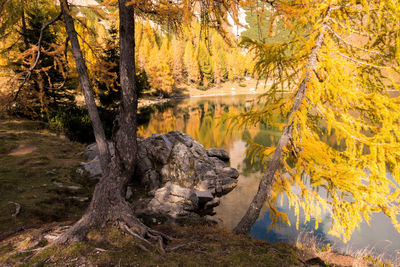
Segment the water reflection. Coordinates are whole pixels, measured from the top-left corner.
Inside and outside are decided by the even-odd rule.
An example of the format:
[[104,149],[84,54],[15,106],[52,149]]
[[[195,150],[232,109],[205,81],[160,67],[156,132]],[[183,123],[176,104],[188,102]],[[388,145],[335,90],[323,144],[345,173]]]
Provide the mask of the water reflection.
[[[246,154],[247,138],[251,138],[255,142],[264,145],[270,145],[276,143],[280,135],[280,131],[263,125],[256,125],[242,131],[235,131],[227,134],[227,125],[221,122],[221,115],[230,110],[234,111],[243,109],[250,105],[255,96],[221,96],[210,98],[192,98],[148,110],[138,130],[138,135],[143,138],[150,136],[154,133],[164,133],[174,130],[179,130],[190,135],[201,143],[205,147],[219,147],[228,150],[231,158],[230,165],[238,169],[240,173],[237,187],[230,193],[222,197],[220,206],[216,208],[216,217],[224,227],[231,229],[236,225],[245,213],[258,188],[261,177],[261,164],[252,162]],[[368,247],[374,247],[377,254],[384,252],[395,257],[400,248],[400,234],[396,231],[387,217],[382,214],[375,215],[371,220],[370,225],[364,223],[360,225],[360,229],[355,231],[351,239],[346,245],[336,238],[328,234],[330,226],[330,214],[325,214],[317,230],[315,230],[313,221],[300,225],[299,231],[295,227],[296,219],[292,210],[288,210],[288,205],[285,199],[279,209],[287,213],[292,225],[269,231],[267,229],[271,221],[266,206],[262,211],[259,219],[252,228],[250,234],[255,238],[268,240],[272,242],[281,241],[296,241],[300,233],[311,231],[313,235],[318,237],[321,244],[327,243],[336,244],[336,247],[348,252],[354,251]],[[333,135],[326,137],[325,142],[332,144],[336,139]],[[339,149],[345,142],[335,145]],[[301,223],[303,218],[299,218]]]

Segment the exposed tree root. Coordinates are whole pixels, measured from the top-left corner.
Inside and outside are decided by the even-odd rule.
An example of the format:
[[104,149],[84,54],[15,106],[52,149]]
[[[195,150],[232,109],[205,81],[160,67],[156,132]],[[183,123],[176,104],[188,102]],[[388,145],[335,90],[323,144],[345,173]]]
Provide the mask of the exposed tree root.
[[144,242],[147,244],[152,245],[149,241],[135,233],[125,224],[120,222],[120,228],[126,231],[127,233]]

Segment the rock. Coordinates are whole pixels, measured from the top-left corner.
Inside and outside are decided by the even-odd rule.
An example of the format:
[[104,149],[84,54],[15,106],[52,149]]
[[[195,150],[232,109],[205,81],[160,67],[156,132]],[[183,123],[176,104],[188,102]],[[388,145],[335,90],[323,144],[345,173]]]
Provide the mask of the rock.
[[68,189],[73,190],[78,190],[82,188],[78,186],[77,186],[67,186]]
[[128,186],[127,189],[125,197],[126,200],[129,200],[133,195],[132,187]]
[[[145,140],[138,140],[138,161],[135,176],[145,187],[148,193],[152,198],[149,203],[140,208],[140,212],[144,214],[166,215],[174,219],[181,218],[196,214],[213,214],[212,208],[220,204],[218,196],[226,194],[236,187],[239,174],[237,170],[226,165],[225,161],[229,161],[229,155],[225,150],[216,148],[205,149],[201,144],[188,135],[178,131],[173,131],[166,134],[154,134]],[[81,165],[89,172],[91,177],[101,175],[101,171],[97,147],[93,144],[88,146],[85,153],[90,161]],[[126,199],[131,198],[127,191]],[[114,152],[110,143],[110,151]]]
[[205,204],[205,209],[208,209],[213,208],[219,205],[220,203],[220,199],[218,198],[214,198],[213,200],[209,201]]
[[222,149],[218,148],[211,148],[207,149],[207,155],[210,157],[215,157],[221,160],[225,161],[229,161],[230,157],[228,152]]
[[77,173],[82,176],[84,173],[84,171],[80,168],[79,167],[76,171],[76,173]]
[[63,184],[59,182],[55,181],[53,181],[53,184],[57,186],[58,187],[63,187]]
[[[88,145],[85,150],[84,155],[86,155],[89,161],[90,161],[96,158],[99,154],[99,152],[96,143],[91,143],[93,144]],[[108,142],[109,149],[111,154],[114,155],[115,151],[112,142]]]
[[87,197],[82,197],[72,196],[68,198],[74,199],[81,202],[85,202],[89,200],[89,198]]
[[225,167],[221,169],[219,169],[217,173],[220,175],[227,176],[232,178],[235,179],[239,177],[239,173],[236,169],[229,167]]
[[190,211],[195,211],[198,207],[198,199],[196,195],[192,189],[187,188],[168,182],[165,186],[157,190],[156,190],[154,198],[150,201],[147,207],[152,213],[157,214],[167,214],[173,218],[177,218],[188,215]]
[[101,166],[100,165],[100,161],[96,155],[93,159],[85,163],[86,162],[81,162],[81,164],[86,171],[89,172],[90,177],[94,177],[99,176],[102,174]]
[[197,198],[199,203],[203,203],[208,202],[214,199],[213,194],[212,196],[211,192],[207,191],[203,191],[195,190],[194,192]]

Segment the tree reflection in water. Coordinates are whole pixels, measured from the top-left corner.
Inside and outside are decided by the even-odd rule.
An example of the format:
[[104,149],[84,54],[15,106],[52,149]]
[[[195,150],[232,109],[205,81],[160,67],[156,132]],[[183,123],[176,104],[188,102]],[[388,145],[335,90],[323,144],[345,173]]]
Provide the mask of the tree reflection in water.
[[[238,170],[240,174],[237,187],[230,193],[222,197],[220,206],[215,209],[217,214],[214,218],[221,222],[222,226],[231,229],[235,226],[245,213],[251,201],[257,190],[261,176],[262,165],[256,161],[252,161],[246,150],[248,139],[265,146],[269,146],[276,143],[280,135],[279,129],[274,129],[267,125],[258,125],[239,131],[228,131],[228,125],[223,123],[221,119],[222,115],[229,111],[239,111],[245,109],[254,102],[255,96],[223,96],[208,98],[191,98],[165,104],[161,106],[149,107],[140,114],[141,125],[138,129],[138,137],[143,138],[149,137],[154,133],[165,133],[173,130],[177,130],[187,133],[197,140],[206,148],[217,147],[226,149],[231,156],[230,165]],[[266,205],[261,213],[260,217],[251,230],[250,234],[257,239],[265,239],[272,242],[283,241],[296,241],[300,232],[311,232],[317,237],[322,245],[327,243],[336,244],[338,249],[344,249],[345,245],[338,239],[328,234],[330,226],[330,216],[326,213],[320,224],[319,229],[315,230],[313,221],[300,225],[299,229],[294,228],[296,219],[293,211],[288,210],[288,203],[284,200],[279,209],[287,213],[293,226],[284,225],[279,229],[268,230],[268,226],[271,222]],[[360,230],[355,232],[346,246],[356,250],[368,247],[375,247],[377,253],[384,252],[391,256],[400,251],[400,236],[386,216],[378,214],[373,217],[369,226],[365,223],[361,224]],[[339,143],[334,143],[336,139],[334,135],[324,135],[324,141],[339,150],[343,149],[346,144],[344,140]],[[321,133],[325,132],[322,125]]]

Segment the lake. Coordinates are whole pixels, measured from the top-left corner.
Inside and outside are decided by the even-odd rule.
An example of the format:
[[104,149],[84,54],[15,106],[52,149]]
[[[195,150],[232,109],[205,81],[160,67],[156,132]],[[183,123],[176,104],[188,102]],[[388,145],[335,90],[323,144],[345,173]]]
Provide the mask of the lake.
[[[276,143],[280,135],[280,130],[272,129],[264,125],[256,125],[240,131],[227,132],[227,125],[220,123],[221,115],[229,111],[241,110],[251,106],[256,97],[255,95],[228,96],[224,96],[200,98],[188,98],[157,107],[148,107],[141,117],[141,125],[138,130],[138,135],[143,138],[155,133],[164,133],[174,130],[179,130],[190,135],[201,143],[205,148],[216,147],[222,148],[228,151],[230,155],[230,166],[239,170],[238,186],[231,192],[221,198],[221,205],[215,208],[216,214],[214,218],[222,226],[231,229],[236,225],[245,213],[257,189],[261,178],[260,165],[256,163],[252,164],[250,159],[246,156],[247,138],[264,145],[270,145]],[[390,220],[384,214],[377,214],[371,218],[370,225],[365,222],[361,224],[359,229],[354,232],[350,241],[345,244],[333,236],[328,234],[330,226],[330,215],[326,214],[319,225],[319,229],[315,231],[313,222],[305,224],[300,223],[300,228],[296,230],[294,211],[288,209],[287,201],[283,201],[283,205],[279,207],[281,211],[286,211],[293,225],[277,229],[267,230],[270,223],[269,213],[266,207],[262,210],[259,218],[252,228],[250,233],[254,238],[266,240],[272,242],[287,241],[295,243],[299,242],[306,244],[316,241],[320,245],[330,244],[339,251],[351,254],[376,255],[384,254],[386,258],[400,258],[400,235],[392,225]]]

